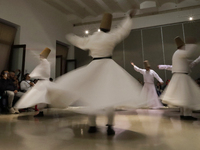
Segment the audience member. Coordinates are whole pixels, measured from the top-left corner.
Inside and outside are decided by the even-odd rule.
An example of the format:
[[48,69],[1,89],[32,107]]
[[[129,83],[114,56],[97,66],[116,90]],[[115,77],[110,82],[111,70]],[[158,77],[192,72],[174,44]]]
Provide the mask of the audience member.
[[5,70],[4,69],[1,73],[0,86],[0,90],[5,93],[8,97],[8,108],[10,113],[13,114],[17,114],[19,113],[18,109],[14,108],[13,107],[13,102],[15,95],[16,97],[20,97],[24,94],[22,92],[18,92],[17,88],[11,79],[8,78],[8,76],[9,72]]
[[10,71],[9,74],[9,78],[7,79],[10,79],[14,84],[17,88],[17,90],[20,90],[18,77],[16,76],[14,71]]
[[160,82],[157,82],[156,86],[156,90],[159,97],[160,96],[162,92],[163,91],[162,86]]
[[24,76],[24,77],[20,84],[20,88],[22,92],[25,92],[31,89],[32,87],[33,85],[34,87],[34,83],[30,81],[30,78],[29,73],[26,73]]

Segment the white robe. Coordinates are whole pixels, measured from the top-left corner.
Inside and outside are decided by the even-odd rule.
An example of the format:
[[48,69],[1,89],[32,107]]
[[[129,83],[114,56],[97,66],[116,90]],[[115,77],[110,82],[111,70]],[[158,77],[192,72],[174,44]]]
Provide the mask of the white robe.
[[198,110],[200,109],[200,89],[195,82],[188,74],[190,71],[189,65],[188,63],[188,59],[192,59],[199,55],[200,54],[199,43],[198,45],[194,44],[186,44],[185,46],[185,50],[180,50],[178,49],[174,54],[172,58],[172,71],[173,75],[171,80],[167,87],[164,91],[160,97],[161,98],[163,103],[182,107],[191,109]]
[[142,69],[137,67],[137,66],[134,65],[134,69],[138,72],[142,74],[144,79],[144,86],[143,86],[141,94],[141,98],[139,99],[145,100],[147,103],[146,107],[158,108],[163,106],[158,98],[158,97],[154,83],[154,78],[156,78],[159,82],[163,83],[163,81],[154,70],[150,69],[149,71],[146,71],[146,69]]
[[[48,104],[52,106],[50,107],[64,108],[69,105],[68,101],[66,101],[62,99],[60,99],[52,101],[51,100],[48,96],[52,96],[48,89],[49,89],[49,87],[55,87],[54,89],[54,92],[58,94],[60,96],[65,95],[67,94],[66,91],[58,90],[57,89],[55,86],[55,83],[49,81],[50,75],[50,64],[47,59],[41,58],[40,63],[30,74],[31,79],[32,78],[43,79],[41,80],[40,80],[28,91],[24,94],[16,104],[15,107],[18,108],[24,108],[31,107],[37,105],[38,105],[38,109],[40,109],[46,106],[46,104]],[[68,94],[68,96],[69,97],[72,95]]]
[[48,60],[44,58],[40,58],[40,64],[37,66],[35,68],[30,74],[29,76],[32,78],[39,79],[49,80],[50,76],[50,64]]
[[[80,101],[87,108],[82,112],[91,113],[95,113],[99,110],[108,107],[113,107],[121,105],[126,105],[134,107],[141,107],[144,101],[139,101],[139,96],[142,88],[139,82],[136,80],[122,68],[116,63],[111,59],[100,59],[98,60],[94,60],[86,66],[79,68],[64,75],[58,78],[55,82],[58,88],[77,96],[78,97],[74,97],[73,102]],[[67,35],[67,40],[72,44],[84,50],[89,50],[90,54],[93,58],[104,57],[112,56],[113,48],[131,32],[132,21],[128,16],[117,29],[115,29],[109,33],[97,32],[92,35],[88,37],[83,38],[73,35]],[[51,92],[53,94],[53,88]],[[54,95],[56,99],[56,95]],[[68,100],[67,98],[64,99]]]

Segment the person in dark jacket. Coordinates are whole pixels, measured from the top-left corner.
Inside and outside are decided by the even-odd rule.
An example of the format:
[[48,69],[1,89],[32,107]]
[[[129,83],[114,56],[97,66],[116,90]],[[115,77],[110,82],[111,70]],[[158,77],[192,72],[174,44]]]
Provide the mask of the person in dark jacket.
[[18,92],[17,88],[13,82],[12,80],[8,79],[8,74],[9,72],[5,70],[4,69],[1,73],[0,85],[0,89],[1,93],[5,93],[8,97],[8,108],[10,113],[13,114],[18,114],[19,112],[17,108],[13,108],[13,102],[15,95],[16,97],[20,97],[24,94],[22,92]]

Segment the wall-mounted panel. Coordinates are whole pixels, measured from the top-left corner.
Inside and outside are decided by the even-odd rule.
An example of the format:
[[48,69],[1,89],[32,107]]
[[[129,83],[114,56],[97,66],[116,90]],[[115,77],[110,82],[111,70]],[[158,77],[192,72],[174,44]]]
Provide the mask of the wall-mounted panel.
[[124,40],[125,58],[125,67],[126,71],[127,71],[136,79],[140,81],[143,81],[143,76],[139,73],[134,70],[132,65],[130,64],[131,60],[135,65],[142,67],[140,66],[143,66],[143,60],[142,47],[141,30],[132,30],[129,36]]
[[[187,40],[187,37],[192,37],[196,38],[197,41],[200,42],[200,21],[196,21],[194,22],[184,23],[184,26],[185,36]],[[193,68],[191,68],[191,74],[190,74],[193,79],[195,79],[200,78],[200,64],[198,64]]]
[[149,60],[151,67],[155,72],[157,72],[160,77],[164,80],[165,80],[165,73],[157,68],[158,65],[164,63],[163,53],[162,40],[161,33],[161,29],[160,27],[156,27],[154,28],[144,29],[142,30],[143,40],[144,58],[144,60]]
[[[176,49],[176,45],[174,41],[174,38],[178,36],[182,38],[183,39],[184,39],[183,36],[183,31],[182,24],[178,24],[174,25],[166,26],[162,27],[163,35],[163,43],[165,60],[165,64],[170,65],[172,65],[172,57],[177,48]],[[172,74],[171,71],[166,71],[166,79],[171,79]]]
[[117,45],[116,46],[113,52],[113,56],[112,57],[114,61],[120,65],[120,66],[124,68],[124,50],[123,43],[124,45],[123,41]]

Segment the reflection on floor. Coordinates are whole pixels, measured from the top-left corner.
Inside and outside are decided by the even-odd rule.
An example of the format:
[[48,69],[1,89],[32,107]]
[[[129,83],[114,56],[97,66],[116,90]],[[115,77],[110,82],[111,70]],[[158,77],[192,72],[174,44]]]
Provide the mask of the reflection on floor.
[[200,113],[194,113],[195,117],[199,118],[199,121],[183,121],[179,119],[179,111],[176,109],[164,109],[160,110],[146,109],[116,111],[114,128],[116,132],[116,136],[106,136],[106,118],[102,115],[97,117],[98,133],[94,134],[88,134],[87,116],[74,113],[68,110],[63,110],[49,109],[44,111],[45,116],[41,118],[34,118],[33,116],[35,112],[22,113],[19,115],[0,115],[0,150],[200,150],[200,143],[199,145],[200,137]]

